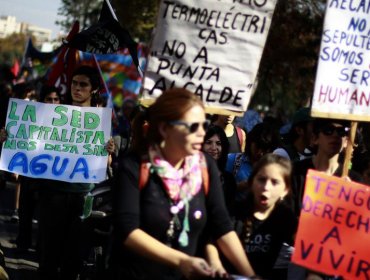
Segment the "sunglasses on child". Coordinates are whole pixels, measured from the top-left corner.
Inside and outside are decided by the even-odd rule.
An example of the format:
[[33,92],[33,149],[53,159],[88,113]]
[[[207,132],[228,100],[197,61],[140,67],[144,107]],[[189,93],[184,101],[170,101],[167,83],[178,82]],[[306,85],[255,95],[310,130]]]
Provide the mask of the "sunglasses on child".
[[208,129],[210,123],[209,120],[204,121],[206,122],[192,122],[176,121],[172,121],[168,123],[171,125],[180,125],[184,126],[188,129],[189,133],[193,133],[197,132],[200,126],[202,126],[205,131]]
[[348,135],[349,129],[348,127],[341,126],[337,127],[332,125],[330,125],[323,127],[321,130],[322,133],[327,136],[330,136],[334,134],[334,132],[336,132],[338,136],[343,137]]

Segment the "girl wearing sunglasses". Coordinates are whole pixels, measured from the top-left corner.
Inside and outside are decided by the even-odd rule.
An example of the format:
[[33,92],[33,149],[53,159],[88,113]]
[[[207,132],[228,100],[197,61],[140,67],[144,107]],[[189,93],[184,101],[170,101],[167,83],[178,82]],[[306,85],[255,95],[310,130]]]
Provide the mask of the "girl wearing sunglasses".
[[[205,277],[216,276],[212,262],[200,256],[204,253],[210,233],[221,250],[241,274],[250,276],[254,274],[235,232],[234,232],[224,203],[216,164],[210,157],[203,154],[201,150],[207,124],[203,104],[194,94],[184,89],[172,89],[163,93],[146,112],[142,112],[135,118],[133,128],[133,151],[124,158],[120,165],[116,188],[114,208],[115,244],[111,261],[111,271],[114,279],[175,279]],[[149,167],[150,171],[144,187],[140,187],[143,163]],[[205,188],[206,184],[202,169],[206,168],[208,176],[208,192]],[[143,133],[143,124],[146,128]]]

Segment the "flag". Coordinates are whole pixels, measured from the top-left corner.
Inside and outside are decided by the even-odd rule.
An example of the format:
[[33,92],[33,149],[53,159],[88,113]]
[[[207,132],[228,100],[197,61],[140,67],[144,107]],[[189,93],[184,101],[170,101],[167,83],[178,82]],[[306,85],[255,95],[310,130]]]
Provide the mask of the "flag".
[[[108,87],[114,103],[115,107],[121,107],[124,99],[128,97],[136,99],[142,84],[142,79],[135,66],[127,48],[126,48],[114,54],[96,54],[95,56],[101,69],[105,81]],[[149,50],[145,45],[139,43],[137,49],[140,66],[143,70],[145,68],[146,60]],[[92,54],[88,53],[82,53],[81,57],[82,63],[89,62],[92,67]]]
[[77,34],[72,40],[68,40],[67,46],[86,52],[97,54],[105,54],[116,53],[121,49],[128,48],[133,61],[137,67],[139,67],[139,63],[137,55],[137,43],[132,38],[126,29],[122,28],[118,20],[114,17],[110,8],[105,0],[103,4],[98,23],[95,24]]
[[[48,78],[48,85],[57,87],[60,91],[63,99],[65,100],[71,81],[72,75],[77,63],[78,59],[78,50],[69,47],[65,45],[63,45],[56,62],[51,68]],[[73,26],[66,39],[68,41],[72,39],[78,33],[79,29],[79,23],[80,22],[76,21]]]
[[13,73],[14,77],[17,77],[19,73],[20,69],[20,65],[19,64],[18,59],[15,59],[15,60],[12,67],[11,68],[11,72]]
[[45,76],[49,68],[52,63],[56,58],[61,49],[61,46],[55,50],[51,52],[42,52],[35,48],[30,37],[27,42],[21,64],[19,76],[23,76],[27,80],[32,80],[41,77]]

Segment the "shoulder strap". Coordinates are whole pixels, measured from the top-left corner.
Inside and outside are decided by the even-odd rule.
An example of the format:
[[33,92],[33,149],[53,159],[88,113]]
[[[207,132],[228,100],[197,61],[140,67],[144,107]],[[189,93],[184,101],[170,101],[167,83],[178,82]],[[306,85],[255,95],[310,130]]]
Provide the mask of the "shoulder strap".
[[243,150],[244,137],[242,129],[239,127],[235,126],[236,132],[237,132],[237,136],[239,141],[239,144],[240,146],[242,152]]
[[150,170],[150,165],[149,161],[143,160],[142,160],[140,165],[139,182],[139,190],[141,191],[146,185],[149,179]]
[[201,170],[203,185],[205,196],[209,195],[208,194],[209,188],[209,175],[207,165],[205,160],[204,159],[205,163],[206,164],[202,165]]
[[243,155],[243,153],[239,153],[237,154],[236,154],[233,166],[233,172],[232,172],[234,176],[236,176],[239,170],[242,163]]

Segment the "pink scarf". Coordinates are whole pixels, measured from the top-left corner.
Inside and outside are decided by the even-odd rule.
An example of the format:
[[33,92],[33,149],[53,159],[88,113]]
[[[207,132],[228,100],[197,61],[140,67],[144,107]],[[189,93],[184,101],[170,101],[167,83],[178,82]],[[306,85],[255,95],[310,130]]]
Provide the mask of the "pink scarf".
[[173,202],[177,202],[180,200],[185,200],[190,201],[192,197],[196,195],[199,191],[201,189],[202,181],[201,165],[205,159],[202,153],[197,153],[197,154],[185,157],[183,165],[179,170],[175,168],[163,158],[159,148],[156,146],[151,146],[149,149],[149,157],[152,167],[161,178],[164,184],[167,193]]

